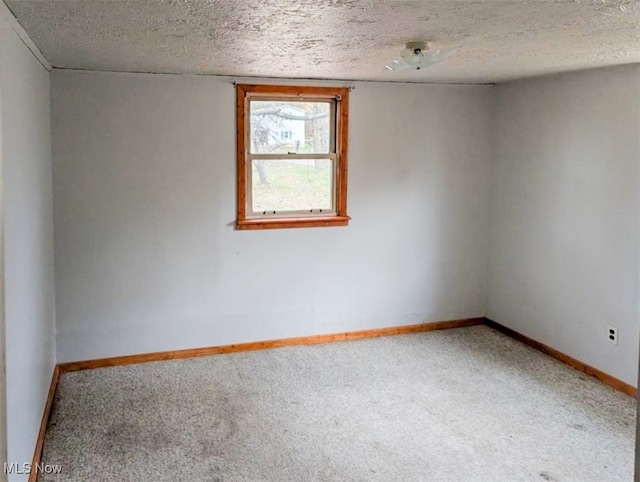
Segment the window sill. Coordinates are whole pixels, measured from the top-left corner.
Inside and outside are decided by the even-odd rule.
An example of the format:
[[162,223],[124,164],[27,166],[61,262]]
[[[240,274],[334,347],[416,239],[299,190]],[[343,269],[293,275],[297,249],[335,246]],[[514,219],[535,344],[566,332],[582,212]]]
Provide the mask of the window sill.
[[322,227],[347,226],[351,218],[348,216],[330,216],[326,217],[289,218],[267,219],[254,219],[238,220],[236,223],[236,230],[242,230],[273,229],[294,228]]

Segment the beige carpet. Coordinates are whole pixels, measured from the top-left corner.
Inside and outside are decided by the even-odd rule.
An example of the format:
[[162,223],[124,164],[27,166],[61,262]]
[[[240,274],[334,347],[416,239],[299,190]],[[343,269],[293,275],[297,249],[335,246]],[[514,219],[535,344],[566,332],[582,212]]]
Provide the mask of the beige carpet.
[[372,481],[574,481],[578,482],[631,481],[633,476],[635,400],[488,328],[479,327],[305,347],[296,347],[70,373],[62,375],[46,437],[43,462],[64,465],[62,476],[43,476],[40,480],[71,481]]

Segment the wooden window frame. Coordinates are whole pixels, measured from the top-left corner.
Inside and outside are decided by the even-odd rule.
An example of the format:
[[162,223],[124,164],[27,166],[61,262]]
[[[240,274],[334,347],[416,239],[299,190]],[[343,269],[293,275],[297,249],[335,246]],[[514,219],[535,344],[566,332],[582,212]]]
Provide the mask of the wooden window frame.
[[[348,137],[349,99],[349,88],[337,87],[321,87],[239,84],[236,86],[237,104],[236,121],[237,133],[237,210],[236,229],[242,230],[289,228],[342,226],[347,226],[350,218],[347,214]],[[266,97],[276,99],[280,98],[319,99],[332,99],[336,101],[335,124],[335,163],[335,211],[331,214],[312,214],[301,217],[282,216],[256,217],[247,216],[248,160],[249,100],[252,96],[262,98]]]

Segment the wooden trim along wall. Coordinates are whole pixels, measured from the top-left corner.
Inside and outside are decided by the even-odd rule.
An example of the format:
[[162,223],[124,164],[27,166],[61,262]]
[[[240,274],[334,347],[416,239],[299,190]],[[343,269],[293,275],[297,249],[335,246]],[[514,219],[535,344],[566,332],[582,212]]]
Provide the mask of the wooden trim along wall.
[[637,397],[637,389],[631,385],[628,384],[589,365],[559,351],[551,347],[528,337],[502,325],[492,320],[485,318],[483,323],[487,326],[495,330],[527,345],[548,355],[584,373],[597,379],[613,388],[633,397]]
[[48,394],[39,431],[31,467],[32,469],[29,475],[28,482],[36,482],[38,474],[36,468],[41,460],[42,453],[46,431],[51,414],[54,399],[59,377],[61,371],[59,365],[56,365],[54,369]]
[[116,357],[58,364],[54,370],[37,440],[32,463],[32,470],[29,476],[29,482],[36,482],[37,474],[35,468],[41,460],[46,431],[50,418],[58,380],[61,373],[89,369],[166,360],[181,359],[220,354],[240,352],[299,345],[308,345],[351,340],[442,330],[483,324],[484,318],[472,318],[459,320],[443,321],[377,329],[322,335],[274,340],[219,346]]
[[[209,347],[114,357],[58,364],[54,370],[34,454],[32,466],[34,469],[41,459],[45,435],[51,413],[54,397],[60,374],[66,372],[148,362],[189,358],[300,345],[308,345],[425,332],[480,325],[484,325],[542,352],[630,396],[637,396],[637,388],[546,345],[530,338],[487,318],[470,318],[466,319],[434,322],[386,328],[320,335]],[[35,482],[38,474],[33,470],[29,477],[29,482]]]
[[434,322],[394,327],[321,335],[263,341],[210,347],[151,353],[145,354],[114,357],[75,362],[63,363],[59,365],[60,371],[65,372],[149,362],[167,360],[181,359],[239,352],[260,350],[290,346],[320,344],[334,342],[415,333],[464,327],[483,324],[484,318],[472,318],[466,319]]
[[[470,318],[457,320],[443,321],[376,329],[312,336],[271,340],[191,349],[122,356],[64,363],[57,365],[52,382],[53,391],[57,382],[58,373],[123,365],[215,355],[301,345],[308,345],[423,332],[465,327],[483,324],[495,330],[544,353],[630,396],[638,396],[636,388],[620,380],[536,340],[530,338],[487,318]],[[46,410],[50,410],[54,392],[50,392]],[[43,416],[43,425],[46,430],[46,424]]]

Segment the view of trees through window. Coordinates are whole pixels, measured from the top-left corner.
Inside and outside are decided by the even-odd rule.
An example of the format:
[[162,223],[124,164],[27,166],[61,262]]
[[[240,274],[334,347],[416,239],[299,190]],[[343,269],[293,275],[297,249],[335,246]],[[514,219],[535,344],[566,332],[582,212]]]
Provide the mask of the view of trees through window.
[[[252,160],[252,208],[254,212],[274,211],[278,212],[287,211],[331,210],[333,201],[333,168],[330,156],[332,128],[331,105],[329,101],[302,102],[290,101],[265,101],[253,100],[250,104],[250,153],[255,154],[282,155],[282,158],[256,159]],[[305,159],[301,157],[312,154],[314,158]],[[317,156],[325,153],[327,157]]]

